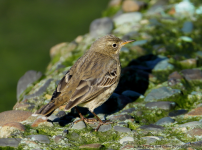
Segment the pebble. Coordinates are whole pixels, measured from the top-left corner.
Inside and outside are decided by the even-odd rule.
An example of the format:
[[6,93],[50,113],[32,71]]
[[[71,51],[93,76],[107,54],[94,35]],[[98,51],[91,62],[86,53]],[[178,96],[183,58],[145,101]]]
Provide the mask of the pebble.
[[1,117],[0,122],[0,126],[2,126],[4,124],[11,122],[20,122],[24,121],[30,116],[31,116],[32,113],[27,111],[17,110],[11,110],[9,111],[5,111],[0,113],[0,119]]
[[147,102],[151,101],[158,100],[170,97],[176,94],[180,94],[181,92],[181,91],[177,89],[173,89],[168,87],[163,86],[165,87],[161,87],[157,89],[154,89],[146,96],[145,101]]
[[97,19],[93,21],[92,22],[90,25],[90,34],[92,37],[96,37],[104,35],[111,33],[111,32],[113,28],[113,22],[110,18],[107,17],[103,18]]
[[120,132],[131,132],[131,129],[124,127],[118,126],[114,126],[114,130]]
[[127,114],[122,114],[118,115],[115,115],[117,116],[113,115],[109,116],[106,118],[112,121],[121,120],[119,121],[124,121],[130,119],[128,120],[132,119],[132,116]]
[[124,142],[127,142],[132,141],[133,143],[134,139],[133,137],[127,137],[129,136],[125,137],[121,139],[120,140],[120,144],[124,144]]
[[18,147],[18,146],[21,141],[21,139],[19,138],[0,138],[0,147],[7,147],[5,146],[14,147]]
[[66,114],[66,112],[64,111],[59,111],[56,116],[60,118],[64,117]]
[[79,130],[82,129],[86,128],[86,124],[82,121],[77,122],[79,123],[74,123],[74,124],[72,128],[75,129]]
[[186,116],[201,116],[202,114],[202,107],[198,107],[192,110],[188,113],[187,112]]
[[37,127],[43,125],[43,126],[47,126],[51,127],[54,125],[52,123],[47,121],[49,119],[45,118],[41,117],[42,118],[37,118],[33,123],[31,126],[32,127]]
[[193,68],[195,68],[197,65],[197,59],[193,58],[188,59],[184,60],[183,60],[178,63],[181,64],[182,67]]
[[189,111],[182,109],[180,110],[175,110],[169,113],[169,116],[172,117],[173,117],[185,114]]
[[23,124],[16,122],[12,122],[4,124],[0,130],[0,138],[7,138],[11,136],[13,132],[17,131],[24,132],[25,130],[25,126]]
[[45,135],[37,134],[39,135],[29,135],[28,138],[30,138],[35,141],[37,141],[41,143],[50,143],[50,142],[49,138]]
[[122,95],[126,96],[132,99],[135,98],[139,97],[141,94],[137,92],[131,90],[127,90],[123,92],[122,91]]
[[24,92],[26,88],[32,84],[34,82],[41,78],[42,74],[43,73],[35,71],[33,70],[29,70],[31,71],[27,71],[18,81],[17,86],[17,99],[19,100],[20,95]]
[[122,6],[122,10],[125,12],[132,12],[139,11],[141,7],[141,5],[138,5],[140,4],[136,1],[132,0],[124,0]]
[[127,109],[121,112],[124,113],[132,113],[137,109],[135,108],[131,108]]
[[157,108],[166,110],[170,110],[174,108],[176,105],[176,103],[174,102],[167,101],[163,101],[161,102],[152,102],[146,103],[145,107],[147,108],[154,109],[152,108]]
[[100,129],[99,127],[98,132],[105,132],[111,130],[112,127],[111,124],[107,124],[109,125],[104,125],[100,126]]
[[102,145],[98,143],[94,143],[92,144],[88,144],[79,146],[79,148],[81,148],[84,149],[82,148],[89,149],[99,149],[103,146]]
[[118,16],[113,19],[114,22],[116,26],[119,26],[123,25],[127,23],[132,24],[139,22],[142,18],[142,14],[138,12],[132,12],[128,13],[125,13]]
[[151,125],[143,125],[139,127],[141,129],[153,131],[160,131],[165,129],[165,128],[159,125],[149,124]]
[[181,30],[183,31],[181,32],[187,33],[191,33],[193,29],[193,23],[191,21],[187,21],[185,22],[184,22],[183,26]]
[[169,117],[165,117],[161,119],[156,122],[156,125],[162,125],[170,123],[174,123],[175,121],[175,120]]
[[54,137],[54,141],[57,143],[59,143],[63,138],[63,136],[62,135],[58,135]]
[[201,70],[193,69],[184,69],[186,70],[182,70],[181,72],[187,80],[197,80],[195,79],[199,80],[202,79],[202,71]]
[[140,138],[146,141],[146,144],[150,144],[156,142],[157,140],[161,140],[162,139],[156,136],[147,136]]
[[110,7],[119,6],[121,4],[122,0],[110,0],[109,4],[107,5]]
[[195,128],[191,130],[186,133],[192,137],[195,137],[200,136],[201,138],[202,134],[202,129],[200,128]]
[[168,77],[168,79],[179,79],[180,80],[184,78],[176,71],[172,72]]
[[182,128],[183,127],[188,127],[193,128],[199,126],[201,126],[202,124],[202,122],[196,121],[191,121],[193,122],[189,122],[179,125],[178,127]]
[[160,71],[171,70],[175,67],[173,65],[168,62],[168,59],[164,59],[166,60],[163,60],[156,64],[154,68],[153,67],[153,71]]

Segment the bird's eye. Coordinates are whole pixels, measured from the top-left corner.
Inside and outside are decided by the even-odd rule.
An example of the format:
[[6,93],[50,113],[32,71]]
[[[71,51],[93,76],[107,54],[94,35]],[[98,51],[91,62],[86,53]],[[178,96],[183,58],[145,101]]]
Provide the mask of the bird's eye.
[[115,44],[111,45],[115,48],[117,47],[117,44]]

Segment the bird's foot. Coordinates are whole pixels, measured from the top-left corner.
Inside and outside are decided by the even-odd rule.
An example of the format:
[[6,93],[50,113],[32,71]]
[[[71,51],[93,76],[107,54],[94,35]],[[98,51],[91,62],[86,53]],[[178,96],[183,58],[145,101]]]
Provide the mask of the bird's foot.
[[95,130],[95,131],[99,131],[97,130],[101,127],[99,126],[106,125],[114,123],[109,120],[104,120],[106,121],[100,121],[98,126]]

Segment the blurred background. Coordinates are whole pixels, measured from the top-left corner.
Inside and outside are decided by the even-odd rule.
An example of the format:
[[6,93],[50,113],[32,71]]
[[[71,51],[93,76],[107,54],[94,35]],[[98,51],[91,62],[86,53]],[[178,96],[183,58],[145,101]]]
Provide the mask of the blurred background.
[[70,42],[75,39],[78,35],[82,35],[88,32],[90,23],[95,19],[101,17],[103,11],[107,6],[109,0],[101,0],[103,1],[94,0],[33,0],[35,1],[27,0],[16,1],[12,0],[1,0],[0,3],[0,70],[0,112],[12,109],[17,100],[16,99],[16,89],[18,80],[27,70],[34,70],[44,72],[50,60],[49,53],[50,48],[55,45],[62,42]]

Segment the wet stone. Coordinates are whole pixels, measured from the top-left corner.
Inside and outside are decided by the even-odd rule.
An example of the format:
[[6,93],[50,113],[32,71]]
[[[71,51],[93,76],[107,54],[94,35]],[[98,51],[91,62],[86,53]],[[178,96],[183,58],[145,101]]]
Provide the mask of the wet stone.
[[103,18],[97,19],[92,22],[90,26],[90,35],[93,37],[95,37],[111,33],[111,32],[113,28],[113,22],[110,18],[107,17]]
[[146,103],[145,107],[148,108],[152,109],[153,108],[157,108],[167,110],[169,110],[175,107],[176,105],[176,103],[174,102],[167,101],[163,101],[161,102],[152,102]]
[[161,87],[157,89],[154,89],[146,96],[145,101],[150,102],[148,101],[158,100],[170,97],[176,94],[180,94],[181,92],[181,91],[177,89],[173,89],[168,87]]
[[115,126],[114,125],[114,130],[120,132],[131,132],[131,129],[125,127]]
[[74,124],[72,128],[75,129],[79,130],[82,129],[86,128],[86,124],[82,121],[77,122],[79,123],[74,123]]
[[127,109],[121,112],[124,113],[131,113],[137,110],[134,108],[131,108]]
[[202,71],[201,70],[191,69],[186,69],[181,71],[184,76],[187,80],[198,80],[202,79]]
[[27,136],[30,138],[35,141],[37,141],[41,143],[50,143],[50,142],[49,138],[45,135],[39,135],[41,134],[37,135],[33,135]]
[[188,122],[180,125],[177,127],[188,127],[193,128],[199,126],[201,126],[202,124],[202,122],[196,121],[191,121],[193,122]]
[[161,119],[156,122],[156,125],[162,125],[170,123],[174,123],[174,119],[173,119],[169,117],[165,117]]
[[123,144],[125,142],[131,142],[129,141],[133,142],[134,140],[134,138],[132,137],[125,137],[121,139],[120,140],[120,144]]
[[107,124],[109,125],[104,125],[100,126],[100,129],[99,127],[98,132],[105,132],[111,130],[112,127],[111,124]]
[[172,117],[173,117],[185,114],[189,111],[182,109],[180,110],[175,110],[169,113],[169,116]]
[[108,117],[107,118],[112,121],[121,120],[119,121],[124,121],[130,119],[132,119],[132,116],[127,114],[123,114],[119,115],[115,115],[117,116],[112,115]]
[[134,98],[138,98],[141,94],[137,92],[131,90],[127,90],[123,92],[122,95],[126,96],[132,99]]
[[193,129],[187,132],[187,134],[191,136],[192,137],[202,136],[202,129],[200,128],[196,128],[194,129]]
[[17,84],[17,99],[19,99],[19,96],[23,93],[26,88],[34,82],[38,80],[40,78],[41,78],[42,74],[43,73],[39,72],[33,70],[29,70],[31,71],[27,71],[19,80]]
[[21,140],[20,138],[0,138],[0,147],[7,147],[5,146],[14,147],[18,147],[19,144]]
[[160,131],[165,129],[165,128],[159,125],[149,124],[151,125],[144,125],[139,127],[140,129],[152,131]]
[[155,136],[148,136],[140,138],[146,141],[146,144],[150,144],[156,142],[158,140],[160,140],[160,138]]

